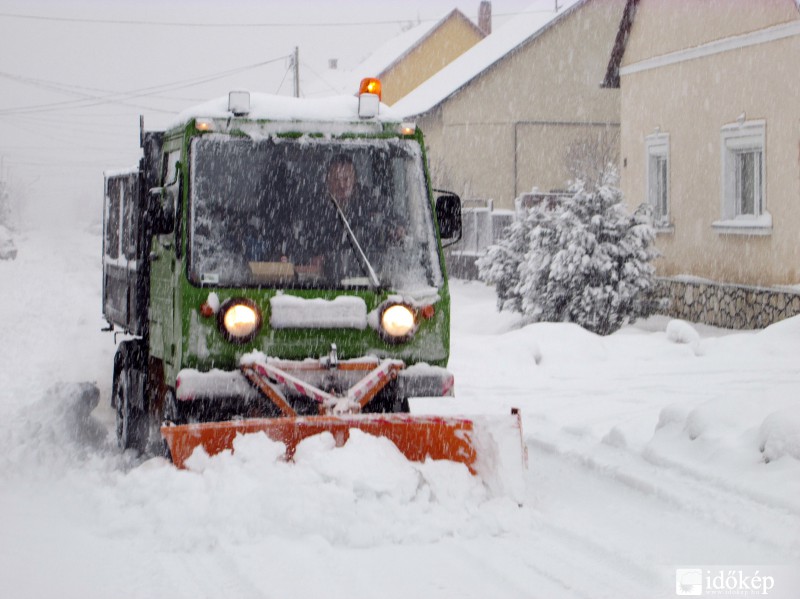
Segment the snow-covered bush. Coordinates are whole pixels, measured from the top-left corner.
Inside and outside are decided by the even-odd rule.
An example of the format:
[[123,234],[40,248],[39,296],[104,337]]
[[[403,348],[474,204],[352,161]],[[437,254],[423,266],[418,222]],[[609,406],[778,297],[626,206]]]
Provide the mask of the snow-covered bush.
[[521,312],[533,321],[572,322],[599,334],[610,334],[629,321],[652,314],[656,305],[654,301],[654,233],[647,214],[641,210],[631,215],[623,205],[616,170],[608,169],[596,189],[587,189],[581,181],[573,185],[570,196],[554,207],[543,204],[530,210],[525,218],[519,219],[508,229],[505,237],[478,261],[479,275],[485,282],[495,285],[498,295],[498,309]]
[[520,293],[520,274],[519,269],[530,247],[530,235],[542,219],[548,217],[547,213],[537,208],[527,211],[524,218],[517,218],[507,227],[503,236],[497,244],[489,246],[486,253],[476,261],[479,271],[479,277],[486,282],[494,285],[497,296],[497,304],[498,310],[522,312],[522,297]]

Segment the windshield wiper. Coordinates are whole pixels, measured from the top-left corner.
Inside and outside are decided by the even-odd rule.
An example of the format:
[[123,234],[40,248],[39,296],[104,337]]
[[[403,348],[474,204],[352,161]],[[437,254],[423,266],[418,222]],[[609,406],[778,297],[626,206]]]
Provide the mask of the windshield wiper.
[[351,227],[349,222],[336,199],[329,195],[330,200],[332,201],[336,208],[338,215],[345,227],[351,242],[357,254],[360,258],[364,267],[365,267],[370,280],[373,287],[380,288],[380,281],[374,269],[368,259],[357,239]]

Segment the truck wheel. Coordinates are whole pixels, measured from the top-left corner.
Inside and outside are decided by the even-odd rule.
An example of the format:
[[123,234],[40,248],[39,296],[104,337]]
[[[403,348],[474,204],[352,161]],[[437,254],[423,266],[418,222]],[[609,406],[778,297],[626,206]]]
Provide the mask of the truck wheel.
[[132,394],[135,387],[132,380],[132,369],[127,354],[123,352],[120,368],[116,369],[112,388],[116,417],[116,434],[119,448],[123,450],[132,449],[141,454],[146,452],[149,436],[149,421],[147,412],[135,404]]

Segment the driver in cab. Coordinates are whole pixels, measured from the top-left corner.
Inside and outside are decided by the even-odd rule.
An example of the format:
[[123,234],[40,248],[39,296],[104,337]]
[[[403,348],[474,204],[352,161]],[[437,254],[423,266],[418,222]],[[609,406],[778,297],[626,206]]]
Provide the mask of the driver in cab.
[[320,207],[316,239],[314,244],[316,251],[308,266],[296,266],[298,273],[317,274],[322,272],[328,250],[344,247],[352,242],[344,221],[349,225],[355,239],[369,258],[369,248],[401,240],[405,235],[405,227],[394,225],[385,226],[384,219],[385,211],[381,205],[380,199],[359,184],[356,167],[351,156],[344,154],[338,154],[331,159],[326,170],[325,179],[325,205]]

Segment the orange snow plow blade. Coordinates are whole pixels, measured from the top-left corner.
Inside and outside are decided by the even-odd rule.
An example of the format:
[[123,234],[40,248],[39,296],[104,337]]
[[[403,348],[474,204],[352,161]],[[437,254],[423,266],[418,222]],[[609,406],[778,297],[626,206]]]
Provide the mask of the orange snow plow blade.
[[215,422],[162,427],[161,431],[168,444],[174,465],[182,469],[186,461],[196,448],[201,446],[210,456],[232,448],[236,435],[262,432],[271,439],[285,444],[287,460],[292,458],[298,444],[306,438],[325,432],[330,432],[341,447],[348,439],[350,429],[357,429],[365,433],[386,438],[392,441],[407,459],[420,462],[428,458],[436,460],[449,460],[465,464],[470,471],[475,475],[477,455],[473,437],[473,421],[468,419],[431,416],[414,416],[406,414],[378,414],[372,415],[317,416],[249,419],[237,421]]
[[[226,450],[233,451],[236,437],[240,435],[259,433],[285,445],[287,459],[292,460],[298,445],[305,439],[328,431],[339,448],[346,443],[352,429],[390,440],[409,461],[446,460],[464,464],[473,475],[478,475],[499,492],[522,498],[522,474],[527,462],[519,412],[513,409],[510,416],[482,416],[470,418],[399,413],[374,414],[360,412],[404,367],[402,362],[388,359],[378,362],[340,363],[331,371],[309,361],[297,362],[267,359],[240,366],[243,377],[284,415],[274,418],[257,418],[178,425],[167,423],[161,429],[175,466],[183,469],[195,449],[201,447],[210,457]],[[359,374],[343,396],[335,396],[320,388],[308,373],[354,372]],[[320,416],[298,416],[283,391],[298,393],[319,403]],[[187,401],[194,397],[184,380],[180,387]],[[336,412],[339,407],[353,412]]]

